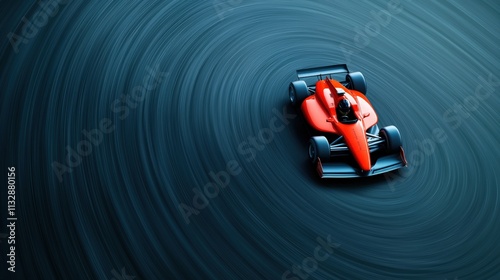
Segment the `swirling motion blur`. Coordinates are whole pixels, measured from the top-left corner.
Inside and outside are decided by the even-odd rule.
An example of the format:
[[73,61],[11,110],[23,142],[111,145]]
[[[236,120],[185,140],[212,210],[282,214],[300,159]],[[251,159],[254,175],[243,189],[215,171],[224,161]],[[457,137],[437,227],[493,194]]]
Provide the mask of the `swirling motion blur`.
[[[53,10],[30,1],[10,6],[2,1],[1,90],[2,166],[16,166],[19,226],[16,277],[31,279],[189,278],[194,279],[355,279],[475,279],[500,277],[500,216],[498,127],[499,85],[500,4],[495,1],[456,2],[340,1],[174,1],[149,1],[51,2]],[[363,72],[369,85],[370,100],[378,111],[381,125],[396,125],[401,131],[410,166],[399,173],[359,180],[318,180],[307,160],[304,124],[300,118],[278,119],[275,111],[293,113],[287,105],[287,89],[296,69],[348,62],[350,70]],[[339,246],[329,252],[328,258],[316,258],[317,238],[326,238]],[[162,76],[160,83],[145,78],[152,67]],[[28,33],[27,22],[37,28],[35,33]],[[138,92],[138,85],[150,90]]]

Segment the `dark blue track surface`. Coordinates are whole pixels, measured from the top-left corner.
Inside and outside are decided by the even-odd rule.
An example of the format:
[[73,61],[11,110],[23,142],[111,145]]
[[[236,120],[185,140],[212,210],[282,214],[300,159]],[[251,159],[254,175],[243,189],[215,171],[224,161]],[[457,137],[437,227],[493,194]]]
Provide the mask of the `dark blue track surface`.
[[[221,1],[67,1],[59,4],[51,0],[52,8],[32,2],[1,1],[0,89],[1,209],[1,276],[16,279],[173,279],[341,279],[500,279],[500,181],[499,168],[500,6],[497,1],[406,1],[390,7],[389,1]],[[296,69],[346,62],[352,71],[363,71],[368,83],[368,95],[379,114],[380,126],[395,124],[400,129],[410,166],[403,171],[366,179],[320,181],[307,161],[304,124],[287,105],[287,89]],[[16,274],[6,271],[7,166],[16,166]]]

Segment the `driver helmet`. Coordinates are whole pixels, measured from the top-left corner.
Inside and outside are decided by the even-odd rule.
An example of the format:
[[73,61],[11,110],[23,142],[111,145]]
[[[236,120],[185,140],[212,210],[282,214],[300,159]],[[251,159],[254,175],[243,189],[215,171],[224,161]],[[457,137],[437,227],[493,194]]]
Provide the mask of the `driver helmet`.
[[350,112],[351,108],[351,105],[350,103],[347,99],[343,99],[339,102],[338,107],[339,111],[343,114],[341,115],[346,115]]

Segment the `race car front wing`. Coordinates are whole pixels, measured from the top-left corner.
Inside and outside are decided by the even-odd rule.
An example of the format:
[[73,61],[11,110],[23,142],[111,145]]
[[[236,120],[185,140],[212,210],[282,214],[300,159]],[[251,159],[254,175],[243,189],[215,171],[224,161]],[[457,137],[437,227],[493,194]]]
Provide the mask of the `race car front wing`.
[[407,163],[404,151],[402,147],[400,147],[400,152],[386,155],[382,156],[377,159],[375,163],[372,167],[370,171],[366,172],[361,171],[359,168],[348,163],[342,162],[327,162],[323,163],[318,157],[317,161],[316,170],[321,178],[346,178],[363,177],[376,175],[381,174],[401,168],[407,166]]

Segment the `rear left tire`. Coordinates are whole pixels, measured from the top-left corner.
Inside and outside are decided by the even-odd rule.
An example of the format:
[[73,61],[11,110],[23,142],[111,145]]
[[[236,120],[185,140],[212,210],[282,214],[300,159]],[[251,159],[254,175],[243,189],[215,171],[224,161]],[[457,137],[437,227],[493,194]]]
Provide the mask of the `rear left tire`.
[[358,91],[365,95],[366,95],[367,91],[367,86],[366,81],[362,73],[360,72],[353,72],[346,75],[347,88],[350,89]]

